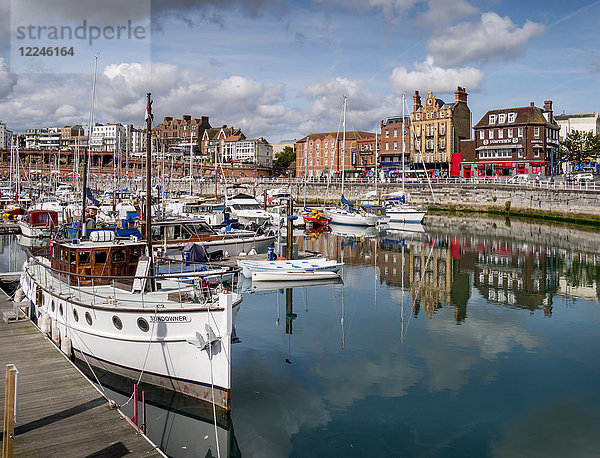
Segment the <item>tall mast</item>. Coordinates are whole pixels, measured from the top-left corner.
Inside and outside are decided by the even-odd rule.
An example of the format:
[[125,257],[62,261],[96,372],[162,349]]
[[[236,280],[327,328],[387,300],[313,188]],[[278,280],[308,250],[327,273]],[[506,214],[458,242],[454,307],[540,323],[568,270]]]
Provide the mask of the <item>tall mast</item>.
[[402,194],[404,197],[405,175],[405,120],[405,110],[404,112],[406,95],[404,92],[402,95]]
[[[146,122],[146,216],[146,234],[147,248],[149,260],[149,268],[148,275],[153,276],[153,259],[152,236],[152,215],[151,211],[152,185],[151,179],[152,173],[151,136],[151,132],[153,116],[152,111],[151,93],[147,93]],[[150,290],[154,291],[154,284],[153,279],[150,282]]]
[[342,127],[343,131],[342,142],[342,149],[341,153],[342,157],[342,174],[341,193],[343,197],[344,191],[345,165],[345,150],[346,128],[346,112],[347,96],[343,96],[343,122]]
[[87,185],[88,164],[91,148],[91,138],[92,134],[95,97],[98,57],[95,55],[94,73],[93,77],[92,96],[90,111],[90,116],[88,132],[88,146],[87,150],[84,154],[82,193],[82,212],[81,216],[82,230],[82,236],[86,235],[85,221]]
[[193,194],[192,190],[193,190],[192,186],[193,174],[193,137],[191,131],[190,133],[190,177],[189,175],[190,181],[190,185],[189,194],[191,195]]

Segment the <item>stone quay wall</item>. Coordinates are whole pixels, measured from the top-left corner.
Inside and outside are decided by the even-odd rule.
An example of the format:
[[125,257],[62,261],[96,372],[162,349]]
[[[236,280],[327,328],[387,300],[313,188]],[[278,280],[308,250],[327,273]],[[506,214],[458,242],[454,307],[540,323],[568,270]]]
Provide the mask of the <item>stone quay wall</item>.
[[[579,217],[600,219],[600,186],[573,186],[557,185],[553,187],[546,183],[522,185],[489,183],[431,183],[431,189],[427,183],[413,184],[404,184],[408,203],[448,208],[481,210],[485,211],[490,209],[505,210],[506,202],[510,202],[510,209],[514,211],[544,214],[567,217]],[[307,202],[319,202],[336,203],[340,201],[341,193],[341,184],[311,183],[290,183],[290,188],[296,203],[303,203],[305,194]],[[348,200],[359,202],[367,193],[375,190],[374,183],[349,183],[344,185],[344,194]],[[260,197],[266,190],[286,186],[284,183],[252,183],[245,191]],[[401,184],[391,183],[378,184],[377,191],[378,195],[401,191]],[[203,194],[214,195],[214,184],[208,184],[201,189]],[[224,187],[219,183],[218,194],[223,195]]]

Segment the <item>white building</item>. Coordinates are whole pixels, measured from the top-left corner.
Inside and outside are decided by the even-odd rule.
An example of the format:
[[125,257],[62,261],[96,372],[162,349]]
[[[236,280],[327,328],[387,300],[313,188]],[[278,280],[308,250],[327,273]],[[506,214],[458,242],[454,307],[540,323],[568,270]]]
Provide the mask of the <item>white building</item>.
[[146,130],[143,128],[136,128],[131,125],[127,125],[126,130],[126,139],[128,151],[132,153],[140,153],[145,152],[146,148]]
[[93,127],[90,141],[91,149],[94,151],[126,151],[126,129],[120,122],[115,124],[110,124],[104,125],[98,124]]
[[38,148],[41,150],[59,150],[60,146],[62,133],[61,132],[61,128],[52,127],[44,130],[45,132],[40,133],[38,139]]
[[9,149],[11,145],[11,133],[10,131],[6,129],[6,125],[4,122],[0,121],[0,149]]
[[556,122],[560,127],[559,135],[561,139],[565,139],[567,134],[575,131],[579,131],[585,133],[591,132],[592,134],[596,135],[600,133],[600,120],[599,113],[595,112],[588,114],[565,114],[563,111],[563,114],[554,116]]
[[223,161],[228,162],[228,161],[254,164],[265,167],[273,167],[273,147],[263,138],[257,139],[246,139],[235,141],[225,141],[223,144]]

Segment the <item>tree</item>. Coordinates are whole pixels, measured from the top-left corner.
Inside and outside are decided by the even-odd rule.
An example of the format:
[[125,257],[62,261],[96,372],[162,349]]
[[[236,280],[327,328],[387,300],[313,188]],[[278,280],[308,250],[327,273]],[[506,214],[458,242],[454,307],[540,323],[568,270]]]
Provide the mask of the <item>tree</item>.
[[276,167],[284,170],[288,168],[290,164],[296,160],[296,154],[294,150],[291,146],[285,146],[283,150],[276,154],[275,163]]

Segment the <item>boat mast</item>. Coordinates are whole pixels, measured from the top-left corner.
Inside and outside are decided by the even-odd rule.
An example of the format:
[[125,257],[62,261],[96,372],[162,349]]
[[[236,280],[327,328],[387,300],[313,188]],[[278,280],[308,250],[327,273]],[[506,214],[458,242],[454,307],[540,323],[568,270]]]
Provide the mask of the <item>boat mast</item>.
[[405,110],[404,112],[406,94],[404,91],[402,94],[402,197],[405,193],[404,185],[405,187],[405,129]]
[[[146,228],[145,232],[149,262],[148,276],[153,276],[153,259],[152,236],[152,219],[151,208],[152,186],[151,180],[152,174],[151,166],[152,162],[151,147],[151,132],[153,116],[152,111],[151,93],[147,93],[146,122],[146,213],[145,218]],[[149,283],[151,291],[154,291],[154,278]]]
[[190,182],[190,186],[189,191],[190,197],[193,193],[192,190],[193,190],[192,186],[193,178],[193,137],[191,131],[190,133],[190,176],[189,174]]
[[91,149],[91,140],[93,125],[93,121],[95,97],[98,57],[95,55],[94,73],[93,80],[91,105],[90,110],[90,117],[88,131],[88,146],[87,150],[84,154],[82,193],[82,212],[81,216],[82,232],[81,231],[82,236],[86,236],[86,223],[85,219],[86,207],[87,180],[88,170],[88,162]]
[[346,116],[347,96],[343,96],[343,122],[342,127],[343,131],[342,142],[342,149],[341,153],[342,157],[342,172],[341,191],[342,197],[344,193],[345,164],[345,151],[346,129]]

